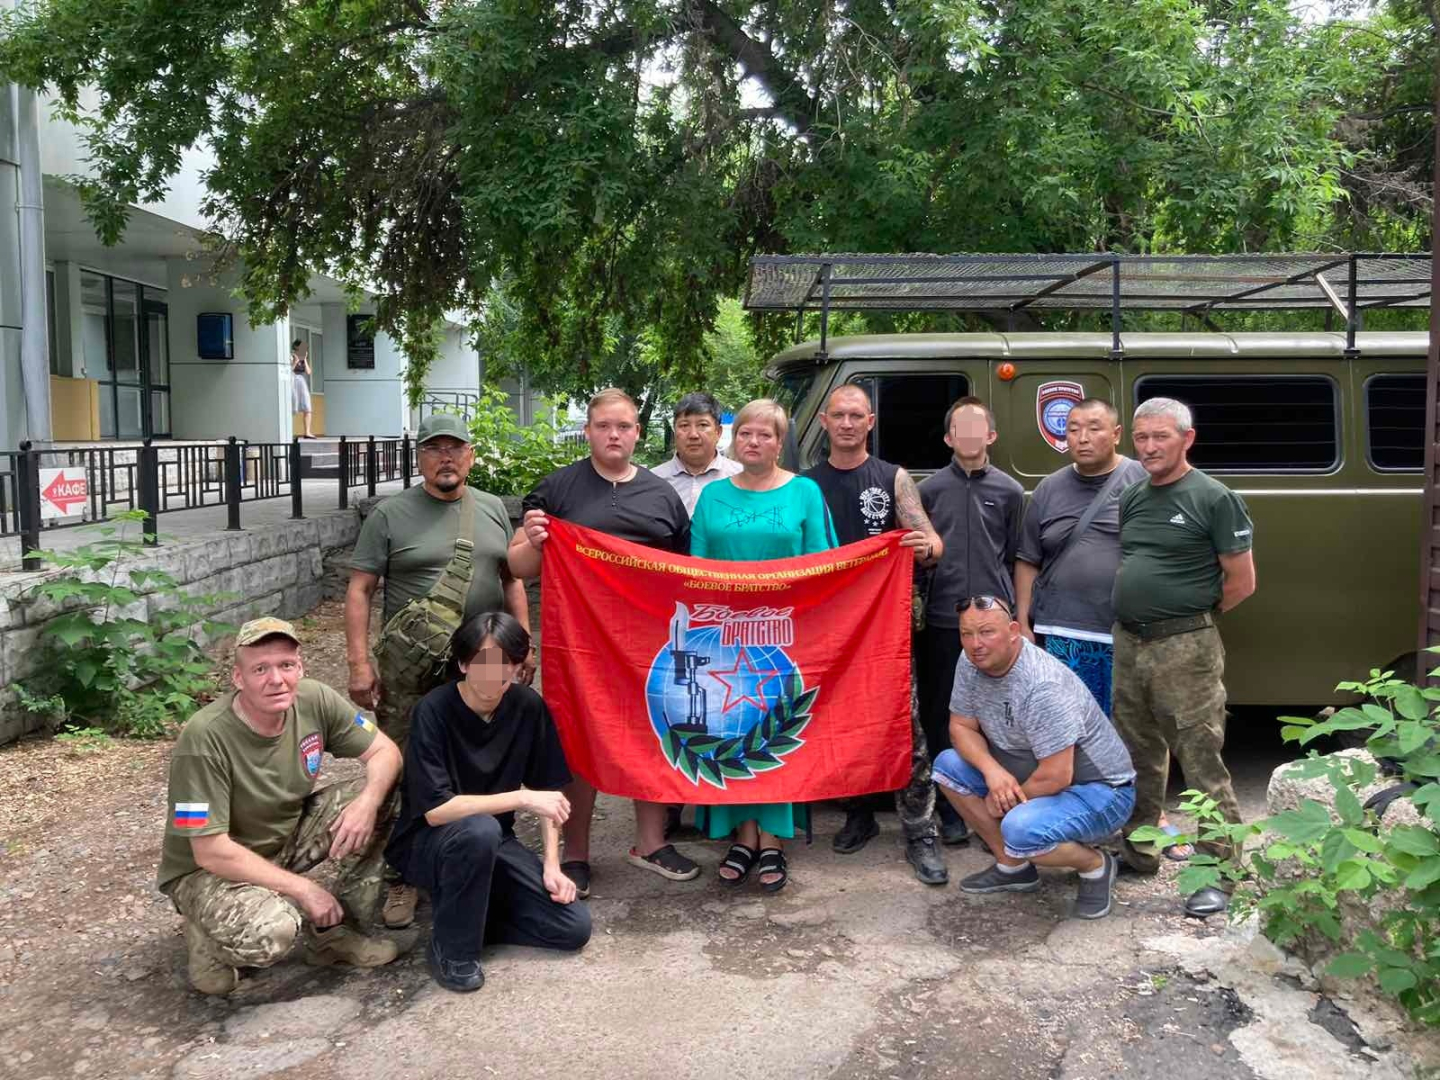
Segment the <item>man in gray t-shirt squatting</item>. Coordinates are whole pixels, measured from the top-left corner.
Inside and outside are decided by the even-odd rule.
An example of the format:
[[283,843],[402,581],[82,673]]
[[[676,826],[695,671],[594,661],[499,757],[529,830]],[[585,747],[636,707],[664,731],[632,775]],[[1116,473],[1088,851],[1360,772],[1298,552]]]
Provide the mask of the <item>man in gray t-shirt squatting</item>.
[[1073,914],[1092,920],[1109,914],[1117,865],[1114,856],[1093,846],[1121,829],[1133,811],[1135,773],[1127,749],[1089,691],[1073,671],[1026,640],[1005,600],[985,595],[958,602],[962,656],[957,664],[950,705],[950,736],[955,748],[941,753],[933,765],[934,779],[948,800],[997,857],[994,866],[961,880],[961,890],[970,893],[1034,890],[1041,884],[1036,865],[1077,869],[1081,877]]

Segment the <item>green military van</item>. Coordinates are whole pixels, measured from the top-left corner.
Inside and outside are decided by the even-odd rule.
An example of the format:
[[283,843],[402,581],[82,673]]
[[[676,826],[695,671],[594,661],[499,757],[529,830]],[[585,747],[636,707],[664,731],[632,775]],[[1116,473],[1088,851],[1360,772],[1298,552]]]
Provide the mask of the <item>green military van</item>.
[[1125,424],[1138,403],[1155,395],[1177,398],[1192,406],[1197,436],[1190,460],[1245,495],[1256,524],[1257,593],[1221,623],[1228,654],[1226,684],[1233,704],[1305,706],[1332,702],[1336,682],[1413,654],[1418,626],[1427,333],[1355,331],[1347,333],[990,333],[851,336],[798,344],[775,357],[767,370],[777,397],[792,413],[791,464],[806,468],[828,453],[818,416],[831,389],[849,381],[867,386],[878,414],[871,452],[922,477],[950,462],[942,425],[945,410],[956,398],[973,393],[993,407],[998,433],[991,460],[1032,490],[1041,478],[1066,464],[1063,431],[1068,407],[1084,396],[1114,401]]

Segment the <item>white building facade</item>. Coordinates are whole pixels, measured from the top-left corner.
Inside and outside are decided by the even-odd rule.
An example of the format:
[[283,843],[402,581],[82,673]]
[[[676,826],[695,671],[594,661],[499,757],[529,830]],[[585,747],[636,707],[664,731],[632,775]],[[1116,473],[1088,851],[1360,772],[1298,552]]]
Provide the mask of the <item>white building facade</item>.
[[[251,442],[284,442],[302,430],[291,409],[291,341],[309,345],[314,431],[318,436],[399,435],[434,408],[464,406],[478,398],[485,367],[457,315],[447,323],[440,359],[428,374],[426,405],[413,410],[406,405],[403,382],[405,360],[395,341],[379,333],[371,346],[351,340],[370,308],[351,309],[340,283],[318,275],[310,281],[311,294],[277,323],[252,326],[236,293],[237,274],[216,269],[203,244],[202,175],[213,162],[204,151],[189,151],[164,200],[134,208],[122,242],[107,248],[97,238],[67,177],[87,173],[84,144],[73,125],[50,116],[49,102],[38,103],[38,165],[43,178],[43,259],[26,258],[28,245],[22,241],[24,169],[18,118],[28,95],[15,86],[0,85],[0,450],[14,449],[23,438],[62,443],[141,439],[210,440],[233,435]],[[22,345],[27,320],[25,298],[43,290],[43,331],[48,363],[49,425],[31,423],[23,374]],[[234,354],[224,358],[201,355],[201,317],[229,314]],[[530,396],[517,386],[514,400],[523,420],[532,408]]]

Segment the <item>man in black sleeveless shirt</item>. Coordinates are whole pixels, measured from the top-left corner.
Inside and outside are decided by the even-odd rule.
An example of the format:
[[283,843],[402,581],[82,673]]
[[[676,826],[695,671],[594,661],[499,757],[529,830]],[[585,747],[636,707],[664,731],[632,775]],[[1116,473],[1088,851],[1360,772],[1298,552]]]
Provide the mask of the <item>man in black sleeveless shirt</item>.
[[[909,529],[901,544],[913,548],[919,566],[934,566],[944,545],[924,512],[916,485],[904,469],[869,455],[866,443],[875,421],[871,399],[861,386],[843,385],[829,395],[821,421],[831,444],[828,460],[802,474],[816,482],[823,492],[841,544],[850,543],[900,527]],[[948,873],[938,848],[934,789],[931,779],[930,756],[921,724],[912,668],[912,774],[906,787],[895,793],[896,809],[906,838],[906,856],[921,883],[941,885],[948,881]],[[846,802],[847,820],[831,845],[841,854],[859,852],[880,828],[862,798]]]

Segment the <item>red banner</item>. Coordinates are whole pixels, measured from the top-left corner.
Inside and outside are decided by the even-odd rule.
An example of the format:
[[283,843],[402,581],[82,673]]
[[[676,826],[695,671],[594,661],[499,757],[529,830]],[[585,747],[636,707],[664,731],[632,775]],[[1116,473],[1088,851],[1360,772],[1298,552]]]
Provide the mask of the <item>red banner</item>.
[[551,518],[543,563],[541,652],[544,696],[555,718],[570,768],[603,792],[645,800],[697,804],[803,802],[898,789],[908,781],[910,752],[910,606],[913,558],[896,531],[821,554],[762,562],[725,562],[672,555]]

